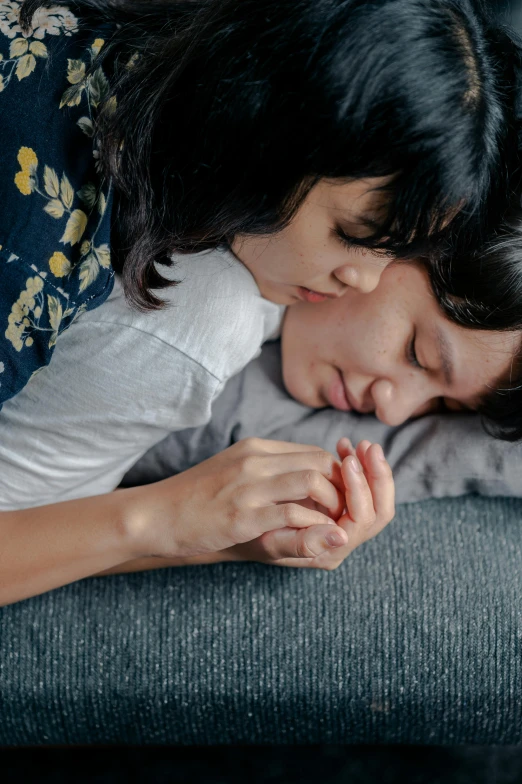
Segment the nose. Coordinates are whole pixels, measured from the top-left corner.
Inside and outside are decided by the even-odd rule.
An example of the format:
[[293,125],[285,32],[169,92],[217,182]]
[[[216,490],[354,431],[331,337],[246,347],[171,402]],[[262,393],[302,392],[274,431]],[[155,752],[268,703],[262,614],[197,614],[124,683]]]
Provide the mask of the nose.
[[395,386],[389,379],[378,379],[372,384],[371,394],[375,404],[375,413],[378,419],[388,426],[397,426],[402,424],[410,418],[420,416],[432,409],[432,399],[421,389],[405,386]]
[[345,265],[336,269],[333,274],[344,284],[358,290],[362,293],[369,293],[375,290],[378,285],[383,271],[386,265],[378,262],[369,261],[361,266],[349,265]]

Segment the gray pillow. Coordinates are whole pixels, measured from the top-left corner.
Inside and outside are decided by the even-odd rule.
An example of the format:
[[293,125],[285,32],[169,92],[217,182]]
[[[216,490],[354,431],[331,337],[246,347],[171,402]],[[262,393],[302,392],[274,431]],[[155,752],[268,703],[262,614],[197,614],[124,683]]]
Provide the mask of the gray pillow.
[[467,414],[430,415],[393,428],[382,424],[373,416],[340,412],[333,409],[314,410],[300,404],[288,396],[282,383],[279,342],[265,345],[261,355],[229,382],[214,406],[212,421],[206,426],[173,433],[146,453],[124,478],[123,485],[128,486],[154,482],[184,470],[219,452],[242,438],[253,436],[319,445],[334,453],[337,440],[345,434],[355,443],[364,438],[381,443],[394,472],[398,503],[472,493],[493,496],[522,496],[522,446],[495,440],[484,432],[478,416]]

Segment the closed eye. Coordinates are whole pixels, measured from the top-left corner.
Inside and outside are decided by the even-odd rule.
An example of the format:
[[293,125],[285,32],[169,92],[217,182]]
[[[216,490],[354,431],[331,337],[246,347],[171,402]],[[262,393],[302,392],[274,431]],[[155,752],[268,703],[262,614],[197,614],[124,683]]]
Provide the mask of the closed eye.
[[414,333],[412,337],[407,346],[406,353],[407,359],[410,365],[418,369],[427,370],[421,364],[418,359],[416,353],[415,347],[416,337],[416,333]]
[[346,234],[340,226],[335,226],[334,233],[343,246],[353,251],[365,254],[369,253],[374,256],[380,258],[392,259],[396,257],[391,251],[387,251],[381,248],[377,249],[361,245],[357,239]]

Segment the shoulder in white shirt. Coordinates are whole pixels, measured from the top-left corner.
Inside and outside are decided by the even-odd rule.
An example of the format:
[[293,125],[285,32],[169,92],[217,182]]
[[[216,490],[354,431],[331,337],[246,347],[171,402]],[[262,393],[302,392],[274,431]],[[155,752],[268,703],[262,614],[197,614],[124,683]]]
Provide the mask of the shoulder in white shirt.
[[228,380],[259,354],[262,343],[278,333],[284,309],[262,298],[251,273],[227,251],[214,251],[195,255],[175,257],[175,265],[161,272],[180,284],[159,293],[169,304],[161,311],[143,313],[129,308],[118,281],[107,303],[82,315],[59,339],[51,365],[38,373],[20,394],[6,403],[0,412],[0,510],[23,508],[102,493],[116,488],[125,472],[145,451],[172,431],[200,425],[210,420],[212,403]]

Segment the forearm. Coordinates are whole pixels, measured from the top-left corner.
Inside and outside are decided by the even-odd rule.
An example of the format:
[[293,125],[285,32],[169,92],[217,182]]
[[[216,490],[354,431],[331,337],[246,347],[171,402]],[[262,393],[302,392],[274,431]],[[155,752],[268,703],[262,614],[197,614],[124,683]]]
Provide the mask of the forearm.
[[226,550],[214,553],[206,553],[201,555],[186,557],[171,558],[149,557],[139,558],[115,565],[96,574],[96,576],[103,576],[164,568],[186,566],[205,565],[217,563],[225,561],[237,560]]
[[31,509],[0,513],[0,607],[53,589],[129,561],[136,556],[127,525],[135,491],[128,490],[75,501],[70,501]]

